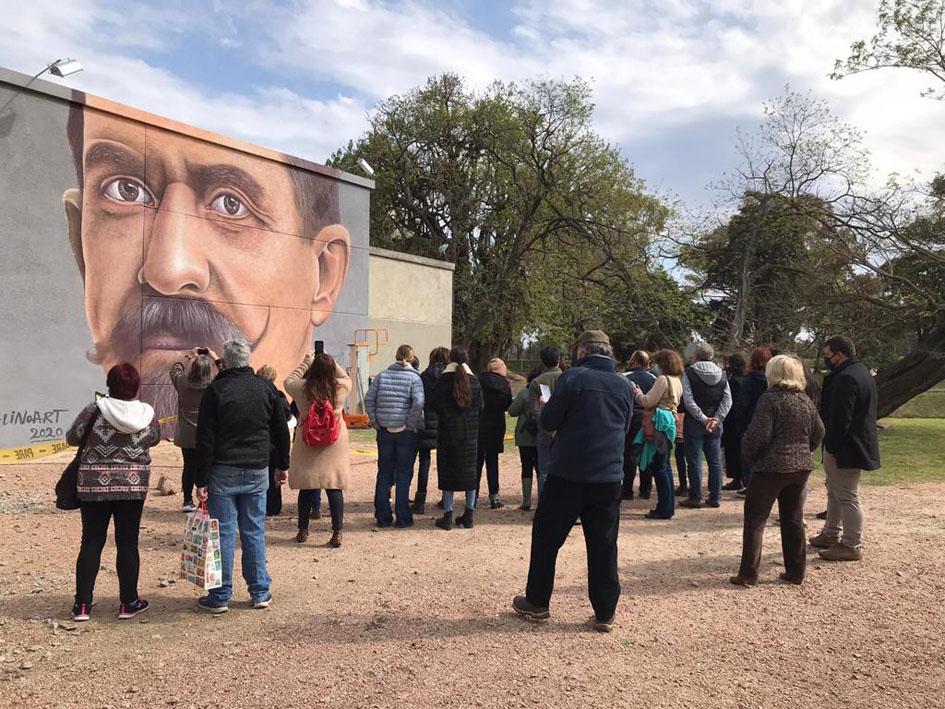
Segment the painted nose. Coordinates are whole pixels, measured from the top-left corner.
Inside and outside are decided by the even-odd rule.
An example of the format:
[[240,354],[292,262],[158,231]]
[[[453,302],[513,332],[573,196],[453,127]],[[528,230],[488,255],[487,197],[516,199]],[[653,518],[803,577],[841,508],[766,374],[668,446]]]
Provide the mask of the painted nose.
[[145,258],[139,277],[140,283],[149,285],[161,294],[170,295],[190,291],[202,292],[209,286],[209,265],[206,248],[209,236],[206,232],[209,226],[208,221],[193,215],[194,209],[187,207],[196,203],[195,194],[185,185],[174,183],[166,188],[160,208],[154,211],[150,230],[146,235]]

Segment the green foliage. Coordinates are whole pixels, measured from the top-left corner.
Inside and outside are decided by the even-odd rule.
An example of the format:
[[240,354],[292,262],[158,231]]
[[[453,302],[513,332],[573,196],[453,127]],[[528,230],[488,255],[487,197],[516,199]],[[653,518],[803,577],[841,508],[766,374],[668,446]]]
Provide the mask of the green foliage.
[[[555,299],[587,300],[583,309],[596,312],[603,286],[597,282],[627,283],[647,271],[636,262],[665,224],[669,209],[646,191],[618,151],[592,131],[590,90],[584,82],[531,81],[520,85],[498,82],[479,94],[468,89],[459,77],[448,74],[430,79],[426,85],[382,102],[375,111],[369,133],[334,154],[328,164],[351,171],[362,156],[375,168],[376,189],[372,197],[371,232],[372,244],[454,262],[454,338],[470,347],[472,359],[479,364],[518,341],[525,332],[554,330],[560,313]],[[587,275],[587,284],[582,283],[580,268],[596,264]],[[611,297],[631,296],[635,291],[625,287]],[[670,284],[658,277],[653,283],[664,289]]]
[[[945,0],[881,0],[877,13],[877,32],[869,41],[861,40],[851,44],[849,58],[837,61],[831,78],[839,79],[852,74],[889,67],[914,69],[929,74],[941,82],[945,82]],[[940,86],[933,86],[923,91],[923,95],[945,101],[945,90]]]

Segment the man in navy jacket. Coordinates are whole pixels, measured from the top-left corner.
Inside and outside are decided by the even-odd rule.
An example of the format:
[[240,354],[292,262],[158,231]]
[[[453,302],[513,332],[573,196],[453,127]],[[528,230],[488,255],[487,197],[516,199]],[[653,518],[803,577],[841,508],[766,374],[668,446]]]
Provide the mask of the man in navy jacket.
[[541,493],[532,531],[531,558],[525,595],[513,598],[515,612],[535,620],[547,620],[553,587],[557,554],[579,517],[587,546],[589,596],[595,612],[594,628],[605,633],[612,630],[620,588],[617,565],[617,542],[623,474],[624,444],[633,413],[633,399],[628,381],[617,373],[608,335],[600,331],[585,331],[577,342],[577,360],[572,368],[561,375],[550,401],[544,403],[540,418],[541,428],[554,433],[545,487]]

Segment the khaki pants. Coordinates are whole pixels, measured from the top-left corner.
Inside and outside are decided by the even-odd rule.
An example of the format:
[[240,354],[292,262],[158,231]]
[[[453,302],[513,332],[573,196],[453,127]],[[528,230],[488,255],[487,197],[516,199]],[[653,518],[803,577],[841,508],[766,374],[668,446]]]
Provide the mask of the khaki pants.
[[862,542],[864,515],[859,497],[861,469],[838,468],[835,456],[824,450],[823,463],[826,475],[826,486],[828,495],[827,516],[823,532],[826,536],[839,537],[844,545],[858,549]]

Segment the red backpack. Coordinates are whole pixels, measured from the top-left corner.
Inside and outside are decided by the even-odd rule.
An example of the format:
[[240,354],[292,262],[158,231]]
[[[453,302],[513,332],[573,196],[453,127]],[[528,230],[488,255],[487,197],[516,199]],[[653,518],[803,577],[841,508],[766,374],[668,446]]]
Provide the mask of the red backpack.
[[326,447],[335,443],[339,436],[339,422],[330,401],[326,400],[321,404],[313,402],[302,425],[302,436],[304,443],[311,447]]

